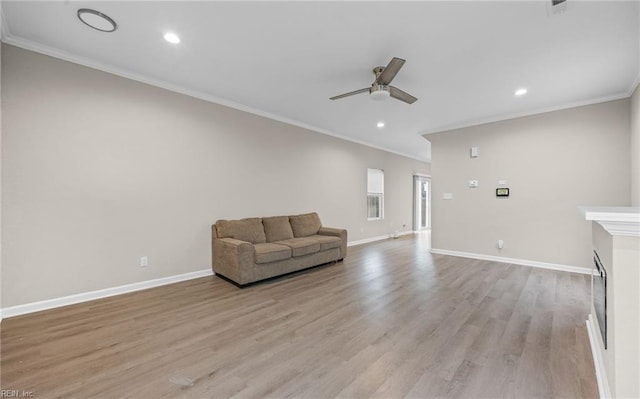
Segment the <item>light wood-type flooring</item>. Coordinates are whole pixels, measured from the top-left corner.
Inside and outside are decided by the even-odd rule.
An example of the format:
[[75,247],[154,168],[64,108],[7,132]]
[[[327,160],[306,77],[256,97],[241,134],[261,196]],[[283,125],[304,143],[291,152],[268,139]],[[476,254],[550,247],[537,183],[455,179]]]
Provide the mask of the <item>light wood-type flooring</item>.
[[395,398],[476,397],[505,398],[594,398],[598,396],[594,370],[585,323],[589,307],[589,276],[513,265],[429,254],[428,243],[420,234],[350,248],[346,261],[241,289],[214,276],[5,320],[1,324],[1,388],[32,392],[33,398],[288,398]]

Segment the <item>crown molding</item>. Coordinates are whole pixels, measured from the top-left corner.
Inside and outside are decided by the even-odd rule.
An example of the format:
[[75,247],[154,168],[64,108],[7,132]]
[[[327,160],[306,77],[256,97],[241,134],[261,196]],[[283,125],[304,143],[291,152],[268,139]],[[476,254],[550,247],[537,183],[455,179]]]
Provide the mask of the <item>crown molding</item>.
[[[287,124],[295,126],[311,131],[379,150],[423,162],[431,162],[428,157],[419,157],[397,151],[364,141],[349,137],[293,119],[275,114],[229,100],[218,97],[202,92],[190,89],[161,80],[152,78],[121,68],[82,57],[28,40],[11,36],[8,30],[2,34],[2,41],[7,44],[24,49],[104,72],[164,89],[166,90],[245,112]],[[3,20],[3,32],[6,26]]]
[[464,121],[456,124],[446,125],[432,129],[428,129],[417,133],[428,140],[428,134],[438,133],[475,126],[504,121],[523,117],[530,116],[568,109],[622,99],[630,97],[629,93],[626,91],[607,96],[601,97],[593,99],[578,101],[556,106],[538,108],[533,110],[513,113]]

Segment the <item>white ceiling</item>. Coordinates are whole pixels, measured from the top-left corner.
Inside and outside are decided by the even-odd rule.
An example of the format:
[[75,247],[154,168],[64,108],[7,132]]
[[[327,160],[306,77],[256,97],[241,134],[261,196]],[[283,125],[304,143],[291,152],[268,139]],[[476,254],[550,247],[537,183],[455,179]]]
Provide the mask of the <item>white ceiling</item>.
[[[549,16],[547,1],[483,2],[167,2],[101,2],[89,1],[3,2],[3,41],[9,43],[267,116],[424,160],[430,159],[430,145],[420,134],[628,96],[638,81],[640,59],[639,2],[568,0],[567,12]],[[379,103],[362,94],[332,102],[328,97],[369,86],[373,80],[372,67],[386,65],[393,56],[408,60],[392,84],[419,98],[412,106],[392,99]],[[91,30],[77,19],[76,10],[84,7],[96,9],[112,17],[119,25],[114,34]],[[162,37],[167,30],[179,34],[183,43],[171,46]],[[520,98],[513,94],[518,87],[527,87],[530,93]],[[375,127],[379,119],[386,122],[384,130]]]

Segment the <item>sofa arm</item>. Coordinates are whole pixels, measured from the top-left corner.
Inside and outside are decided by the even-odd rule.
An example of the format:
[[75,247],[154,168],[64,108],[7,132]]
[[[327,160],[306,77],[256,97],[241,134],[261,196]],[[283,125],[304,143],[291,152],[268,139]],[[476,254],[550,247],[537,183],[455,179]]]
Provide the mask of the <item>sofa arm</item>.
[[321,227],[318,233],[320,235],[337,236],[335,237],[344,238],[346,241],[347,235],[347,230],[343,229],[327,227]]
[[216,240],[217,244],[218,244],[224,247],[231,248],[235,248],[235,250],[248,250],[245,248],[249,247],[253,247],[253,244],[249,242],[236,239],[232,238],[220,238]]
[[345,258],[347,254],[347,244],[348,234],[346,229],[335,228],[327,227],[321,227],[318,233],[319,235],[323,235],[339,237],[342,241],[341,250],[341,259]]
[[254,264],[254,245],[248,242],[230,238],[213,239],[213,257],[212,266],[213,270],[216,274],[220,274],[240,284],[243,282],[243,277],[246,273]]

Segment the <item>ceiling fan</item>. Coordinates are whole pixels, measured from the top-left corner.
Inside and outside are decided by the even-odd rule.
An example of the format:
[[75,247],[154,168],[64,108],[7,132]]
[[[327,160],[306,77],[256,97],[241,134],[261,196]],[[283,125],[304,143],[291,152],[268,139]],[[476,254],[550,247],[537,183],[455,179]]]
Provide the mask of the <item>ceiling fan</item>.
[[380,66],[374,68],[373,71],[376,77],[371,86],[371,87],[358,90],[331,97],[330,100],[335,100],[354,95],[366,92],[369,92],[371,98],[377,100],[383,100],[389,97],[411,104],[418,100],[417,98],[395,87],[389,85],[406,61],[399,58],[393,57],[386,67]]

